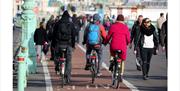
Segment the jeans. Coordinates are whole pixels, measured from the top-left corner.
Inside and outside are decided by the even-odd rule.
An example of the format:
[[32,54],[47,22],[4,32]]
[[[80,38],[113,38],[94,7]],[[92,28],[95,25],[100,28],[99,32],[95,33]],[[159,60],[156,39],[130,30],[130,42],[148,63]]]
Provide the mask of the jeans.
[[40,62],[42,60],[43,54],[42,50],[43,46],[41,45],[36,45],[36,50],[37,56],[36,54],[37,60],[38,61]]
[[136,50],[137,51],[136,56],[137,61],[136,62],[136,66],[141,66],[142,64],[141,56],[140,52],[140,48],[138,46]]
[[150,63],[152,56],[153,52],[153,48],[141,48],[141,52],[142,64],[142,70],[143,76],[148,76],[149,71],[150,67]]
[[[100,73],[100,69],[102,65],[102,46],[101,44],[100,48],[96,49],[95,50],[97,54],[98,58],[98,63],[97,72]],[[89,59],[91,52],[92,51],[94,46],[92,45],[88,45],[87,47],[86,56],[87,64],[90,60]]]
[[66,57],[65,71],[64,75],[68,78],[66,79],[70,79],[71,77],[71,70],[72,66],[71,62],[72,56],[72,47],[70,46],[58,46],[60,47],[56,47],[55,50],[55,71],[59,71],[60,69],[59,68],[59,64],[60,64],[58,59],[60,54],[59,52],[61,51],[58,51],[62,48],[66,48],[67,50],[65,58]]

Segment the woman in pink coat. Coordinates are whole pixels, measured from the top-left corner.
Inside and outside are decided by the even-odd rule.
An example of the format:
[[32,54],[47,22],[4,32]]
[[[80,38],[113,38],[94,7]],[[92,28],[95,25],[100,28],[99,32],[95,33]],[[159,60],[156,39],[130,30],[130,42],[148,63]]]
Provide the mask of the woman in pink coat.
[[[123,52],[120,54],[121,60],[122,58],[122,62],[121,66],[122,68],[121,72],[121,75],[123,75],[124,71],[124,61],[126,60],[127,46],[130,42],[130,33],[128,28],[127,25],[125,25],[123,21],[124,21],[124,16],[120,14],[121,15],[118,15],[116,22],[113,24],[111,26],[105,41],[105,44],[109,43],[110,39],[111,40],[110,44],[110,48],[111,56],[115,56],[114,55],[114,51],[116,50],[120,50]],[[112,65],[113,67],[112,61],[109,62],[111,63],[109,69],[110,70],[112,71]],[[111,60],[113,60],[112,57],[111,58]]]

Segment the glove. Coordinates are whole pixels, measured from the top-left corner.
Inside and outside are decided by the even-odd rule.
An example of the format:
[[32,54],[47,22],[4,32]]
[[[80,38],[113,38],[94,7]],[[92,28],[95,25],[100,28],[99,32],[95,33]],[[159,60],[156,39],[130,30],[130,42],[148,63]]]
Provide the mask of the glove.
[[82,44],[83,45],[87,44],[83,41]]

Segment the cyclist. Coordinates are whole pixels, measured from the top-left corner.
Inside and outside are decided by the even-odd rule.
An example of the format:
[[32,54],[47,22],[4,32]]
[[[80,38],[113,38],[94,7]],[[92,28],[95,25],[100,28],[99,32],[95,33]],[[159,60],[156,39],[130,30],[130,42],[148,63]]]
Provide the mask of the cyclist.
[[70,83],[71,71],[71,65],[72,51],[73,49],[71,48],[75,48],[75,35],[74,26],[71,20],[70,21],[70,16],[68,12],[69,11],[65,11],[62,16],[62,17],[55,25],[53,34],[53,38],[55,45],[55,71],[58,73],[60,69],[59,68],[59,63],[58,61],[60,49],[65,48],[67,52],[65,55],[66,59],[65,72],[65,79],[66,83]]
[[[90,22],[89,25],[87,25],[86,29],[85,29],[83,41],[82,44],[84,45],[85,43],[87,48],[86,55],[86,63],[85,70],[89,70],[90,68],[90,62],[89,57],[91,53],[92,49],[94,45],[91,44],[89,38],[88,40],[89,36],[90,32],[89,29],[91,28],[91,24],[94,24],[98,26],[99,28],[98,27],[99,36],[98,43],[96,44],[100,45],[100,48],[96,49],[96,50],[98,57],[98,61],[97,76],[99,76],[103,74],[101,73],[100,72],[100,68],[102,67],[100,67],[102,63],[102,45],[103,41],[106,37],[106,32],[104,27],[100,22],[100,16],[98,14],[94,14],[93,17],[93,22]],[[93,35],[91,36],[90,34],[90,37],[94,36]]]
[[[126,60],[126,56],[127,46],[130,42],[130,33],[127,25],[125,25],[124,21],[124,17],[121,13],[120,15],[118,15],[116,22],[113,24],[111,26],[105,41],[105,44],[109,43],[110,39],[111,41],[110,46],[110,50],[111,56],[115,56],[114,51],[116,50],[120,50],[123,52],[120,55],[120,56],[122,60],[122,62],[121,67],[122,67],[120,76],[121,78],[121,80],[124,72],[124,61]],[[111,58],[109,69],[110,70],[112,71],[113,66],[112,57]]]
[[[133,40],[134,40],[134,45],[136,45],[138,39],[140,34],[140,28],[143,18],[143,17],[144,16],[140,15],[139,14],[138,19],[134,24],[132,28],[131,35],[130,49],[131,49]],[[137,70],[141,71],[141,60],[140,53],[140,49],[138,46],[136,49],[136,54],[135,52],[136,58],[136,64]]]

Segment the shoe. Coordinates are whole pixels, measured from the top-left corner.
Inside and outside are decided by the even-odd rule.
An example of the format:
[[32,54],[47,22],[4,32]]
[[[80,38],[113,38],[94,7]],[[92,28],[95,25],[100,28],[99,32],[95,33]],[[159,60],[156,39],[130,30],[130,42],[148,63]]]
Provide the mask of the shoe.
[[57,73],[55,74],[60,75],[60,72],[58,71],[55,72]]
[[50,60],[54,60],[54,58],[50,58]]
[[120,76],[120,82],[124,81],[123,80],[123,78],[121,74]]
[[113,69],[113,65],[114,65],[112,61],[110,61],[109,71],[111,71],[112,73]]
[[137,66],[137,70],[140,71],[141,71],[141,67],[136,65]]
[[143,80],[148,80],[149,78],[147,76],[143,76]]
[[100,76],[102,76],[102,73],[97,73],[98,78]]
[[90,66],[91,65],[87,64],[86,63],[85,70],[90,70]]

